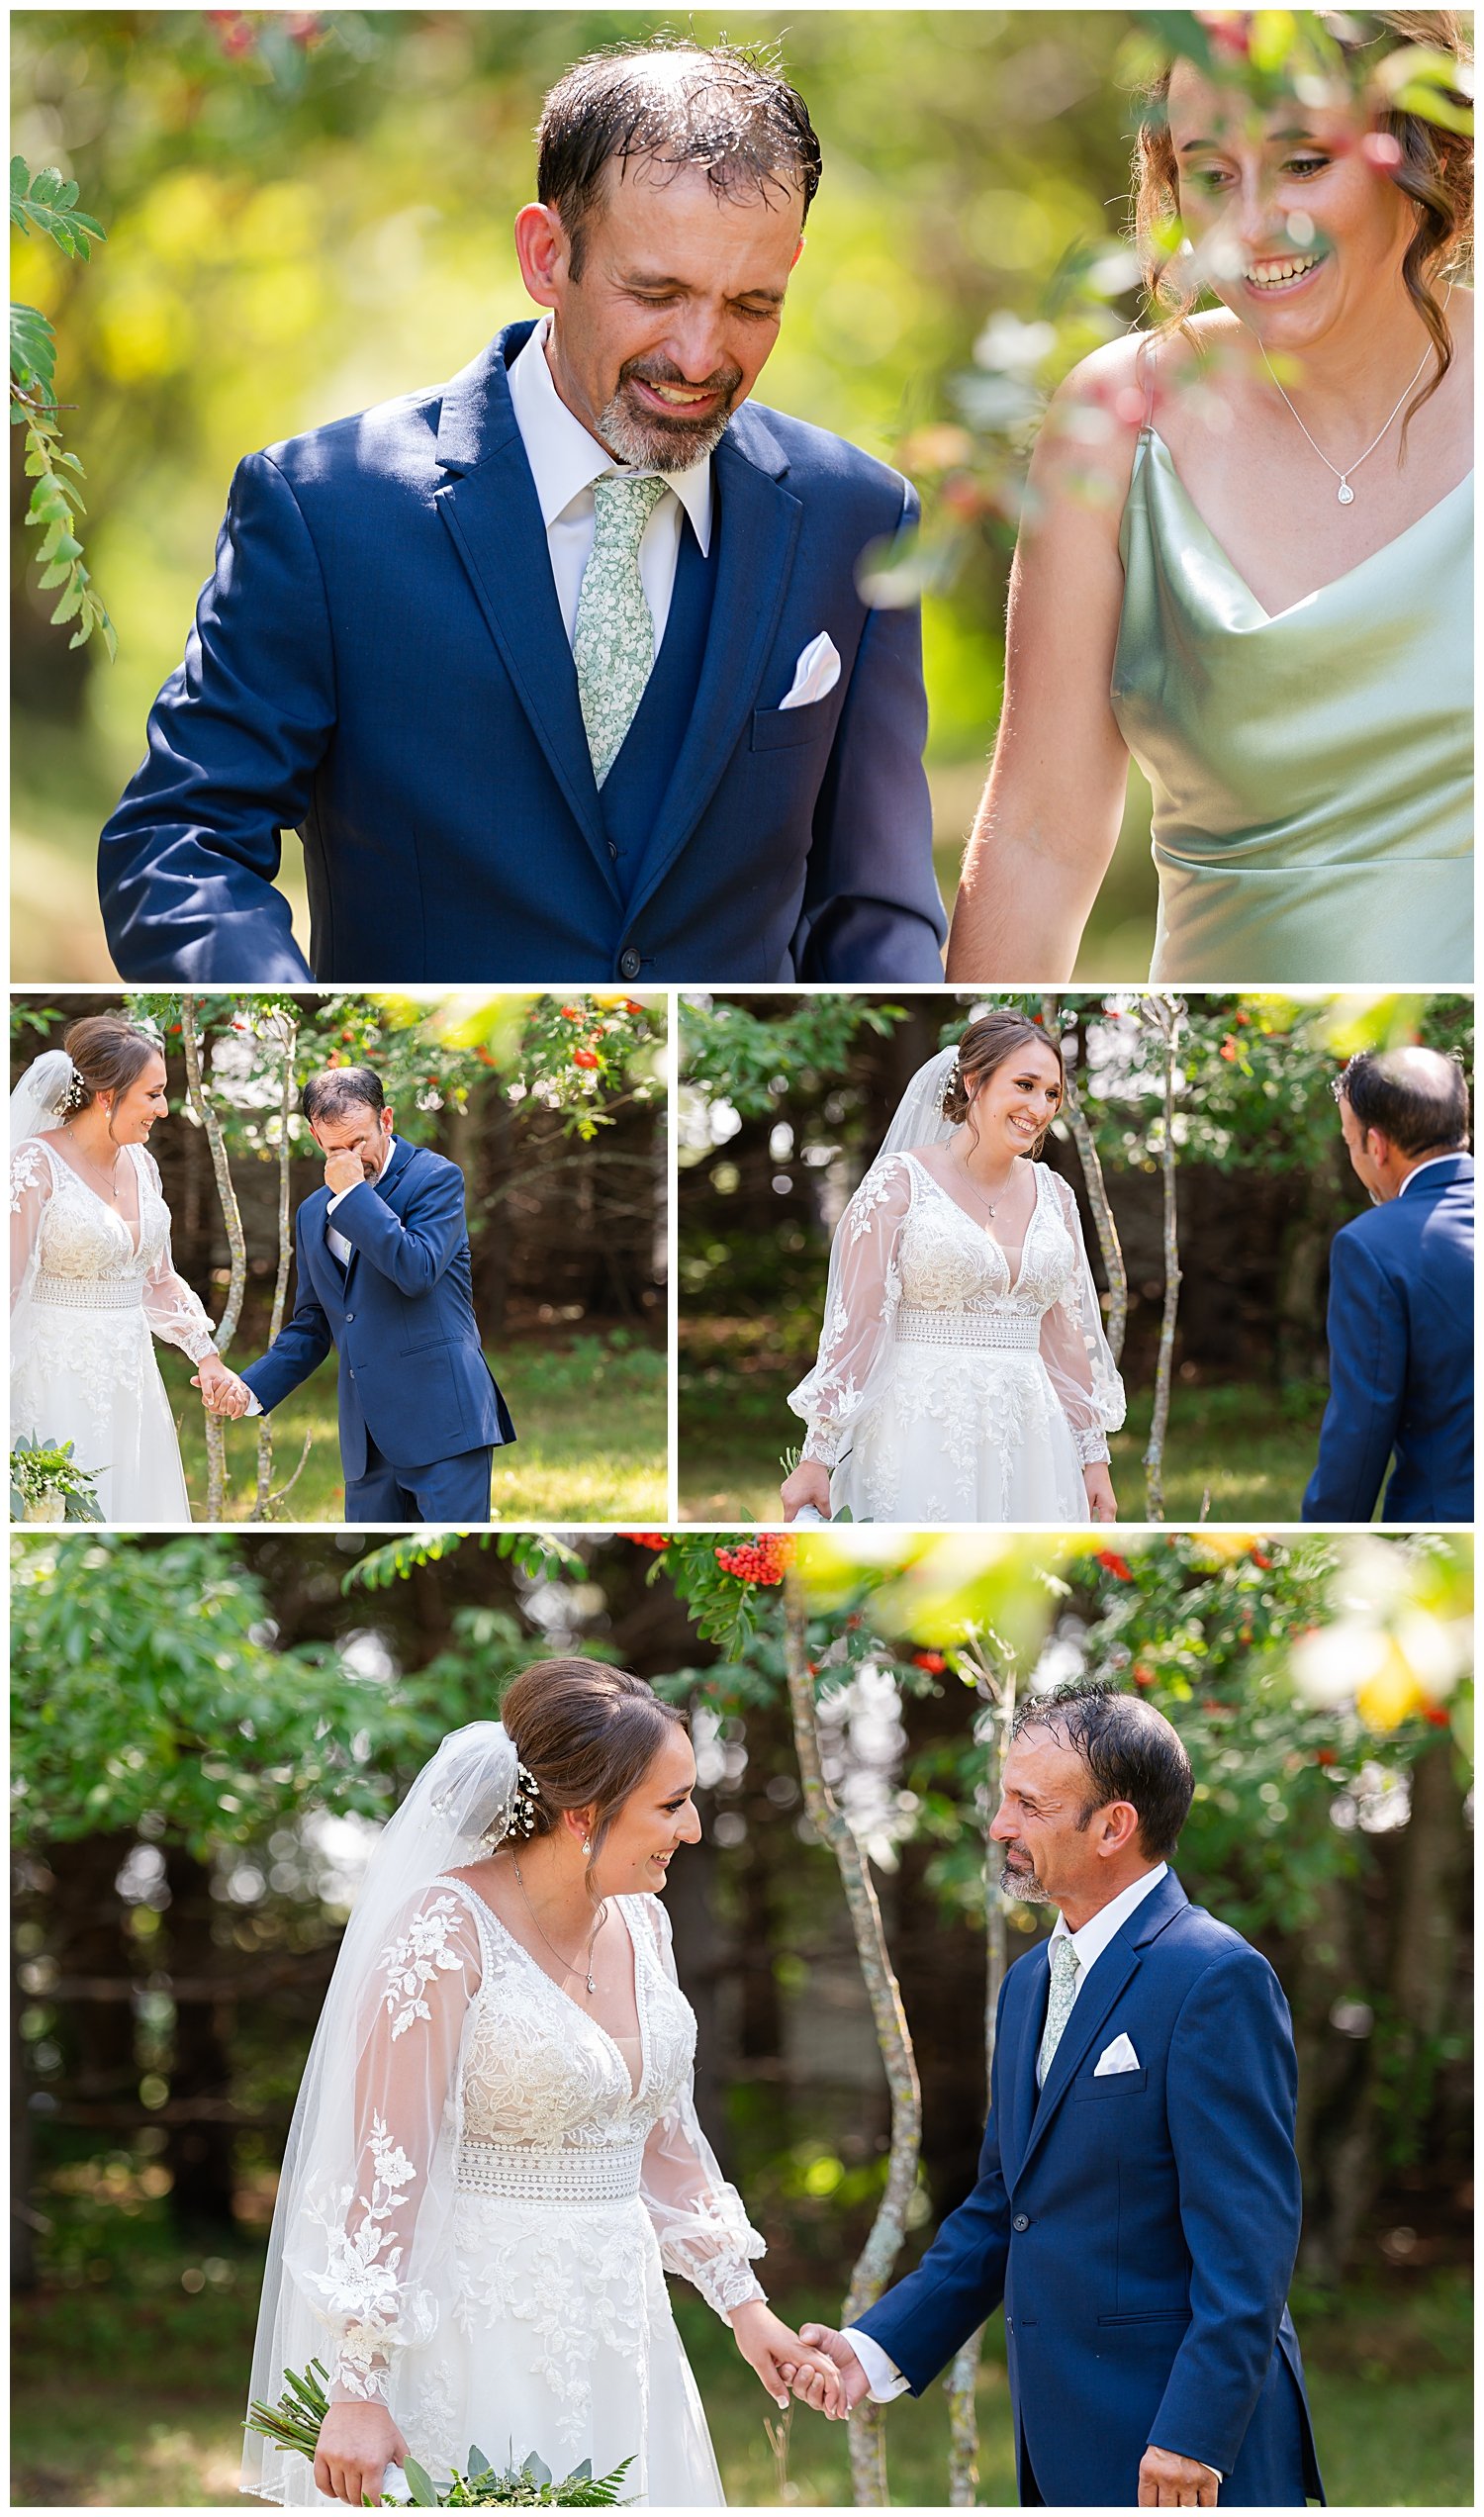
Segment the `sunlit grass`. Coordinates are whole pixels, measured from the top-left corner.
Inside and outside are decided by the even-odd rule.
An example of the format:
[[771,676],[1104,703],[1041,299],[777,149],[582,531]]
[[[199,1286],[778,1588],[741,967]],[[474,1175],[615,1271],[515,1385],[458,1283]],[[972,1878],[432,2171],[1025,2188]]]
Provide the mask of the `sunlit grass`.
[[[512,1340],[490,1352],[490,1360],[514,1419],[517,1441],[495,1455],[492,1506],[500,1521],[605,1522],[666,1518],[666,1358],[650,1348],[591,1336],[559,1349],[537,1339]],[[303,1469],[270,1517],[299,1524],[344,1520],[344,1490],[338,1448],[335,1361],[333,1357],[273,1413],[275,1492],[293,1477],[307,1436],[312,1445]],[[204,1416],[189,1379],[193,1366],[174,1351],[159,1351],[180,1440],[194,1518],[204,1518],[207,1477]],[[256,1491],[256,1431],[250,1419],[227,1427],[228,1521],[245,1521],[253,1514]],[[244,1349],[232,1361],[250,1360]]]

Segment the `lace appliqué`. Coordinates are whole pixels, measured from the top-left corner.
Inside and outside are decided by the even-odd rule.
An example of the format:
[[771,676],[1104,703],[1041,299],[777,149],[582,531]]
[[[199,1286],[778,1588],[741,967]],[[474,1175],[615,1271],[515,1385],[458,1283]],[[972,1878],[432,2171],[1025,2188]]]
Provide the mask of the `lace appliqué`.
[[394,2043],[417,2021],[429,2022],[432,2013],[424,1997],[427,1984],[438,1971],[461,1971],[464,1961],[448,1944],[451,1932],[461,1917],[461,1909],[453,1896],[447,1894],[427,1902],[401,1939],[384,1949],[378,1962],[388,1981],[384,2006],[392,2022],[391,2032]]
[[308,2214],[325,2233],[325,2267],[312,2282],[321,2314],[337,2331],[330,2372],[332,2381],[355,2399],[385,2399],[389,2354],[395,2346],[426,2340],[434,2321],[428,2303],[399,2282],[404,2247],[392,2227],[418,2173],[380,2115],[375,2114],[370,2135],[372,2174],[370,2192],[357,2198],[347,2187],[309,2201]]

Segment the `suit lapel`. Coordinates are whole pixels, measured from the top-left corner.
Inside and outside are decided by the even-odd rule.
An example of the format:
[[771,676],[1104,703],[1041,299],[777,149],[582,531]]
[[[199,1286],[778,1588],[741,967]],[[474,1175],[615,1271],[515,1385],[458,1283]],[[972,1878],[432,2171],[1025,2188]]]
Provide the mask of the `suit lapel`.
[[[395,1138],[392,1156],[377,1180],[369,1185],[397,1212],[394,1191],[400,1191],[408,1167],[411,1162],[413,1149],[402,1139]],[[325,1255],[328,1265],[335,1270],[336,1280],[348,1291],[360,1255],[355,1243],[349,1242],[350,1257],[342,1273],[339,1269],[337,1261],[325,1243]],[[326,1231],[333,1228],[332,1219],[326,1216]]]
[[510,400],[506,366],[534,326],[528,324],[510,326],[450,384],[442,401],[436,458],[450,475],[433,500],[454,543],[523,711],[610,891],[618,898],[578,694],[575,666],[561,619],[540,508]]
[[1004,2050],[1000,2060],[999,2085],[1004,2117],[1000,2139],[1000,2154],[1007,2184],[1012,2185],[1019,2174],[1029,2143],[1036,2106],[1035,2065],[1046,2004],[1049,1973],[1048,1943],[1022,1958],[1011,1971],[1003,2026]]
[[632,923],[662,882],[701,816],[755,704],[763,669],[786,596],[802,513],[800,502],[781,484],[788,460],[759,415],[745,407],[734,417],[713,458],[719,532],[716,576],[707,640],[695,705],[657,821],[657,841],[648,854],[627,915]]
[[1075,2002],[1040,2094],[1022,2167],[1038,2147],[1100,2029],[1141,1963],[1143,1950],[1189,1902],[1171,1871],[1134,1911],[1095,1964]]

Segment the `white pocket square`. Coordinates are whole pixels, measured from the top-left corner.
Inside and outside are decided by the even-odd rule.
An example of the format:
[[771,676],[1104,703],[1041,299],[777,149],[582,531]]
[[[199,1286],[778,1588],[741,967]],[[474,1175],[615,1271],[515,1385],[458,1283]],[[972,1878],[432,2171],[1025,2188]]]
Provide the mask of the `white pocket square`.
[[1127,2034],[1120,2034],[1102,2053],[1095,2067],[1093,2077],[1112,2076],[1139,2070],[1141,2066],[1137,2054]]
[[797,661],[792,685],[782,702],[782,708],[794,708],[813,703],[825,697],[835,686],[840,678],[841,664],[839,654],[827,632],[821,632],[803,649]]

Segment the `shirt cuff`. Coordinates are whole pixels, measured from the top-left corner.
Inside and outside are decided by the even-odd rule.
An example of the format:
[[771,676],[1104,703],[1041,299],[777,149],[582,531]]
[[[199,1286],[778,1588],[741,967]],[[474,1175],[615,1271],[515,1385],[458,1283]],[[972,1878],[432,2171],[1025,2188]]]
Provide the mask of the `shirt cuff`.
[[888,2402],[908,2390],[910,2381],[896,2367],[881,2345],[860,2328],[844,2328],[841,2338],[850,2344],[867,2377],[872,2401]]

